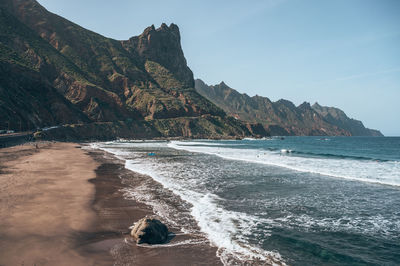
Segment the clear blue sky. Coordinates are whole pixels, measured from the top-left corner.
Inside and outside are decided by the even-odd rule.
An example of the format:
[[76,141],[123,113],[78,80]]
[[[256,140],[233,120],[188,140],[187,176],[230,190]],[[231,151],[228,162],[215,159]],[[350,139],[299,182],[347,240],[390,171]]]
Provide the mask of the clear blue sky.
[[322,105],[335,106],[344,110],[349,116],[363,121],[365,126],[379,129],[386,135],[400,135],[400,0],[334,0],[330,1],[312,0],[285,0],[223,1],[211,0],[195,1],[175,0],[163,1],[159,0],[145,1],[120,0],[112,1],[90,0],[38,0],[47,9],[89,29],[111,38],[124,39],[140,34],[147,26],[154,24],[157,28],[162,23],[175,23],[180,27],[183,49],[189,66],[193,71],[196,78],[200,78],[208,84],[215,84],[223,81],[232,87],[251,96],[256,94],[269,97],[272,101],[282,98],[290,100],[297,104],[307,101],[313,103],[317,101]]

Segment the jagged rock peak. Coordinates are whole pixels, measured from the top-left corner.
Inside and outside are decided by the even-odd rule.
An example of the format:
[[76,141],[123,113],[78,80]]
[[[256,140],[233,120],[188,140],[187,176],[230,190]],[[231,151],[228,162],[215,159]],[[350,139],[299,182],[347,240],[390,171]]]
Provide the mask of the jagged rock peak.
[[311,106],[309,102],[304,101],[301,105],[298,106],[298,108],[307,108],[311,109]]
[[219,85],[219,86],[226,87],[230,87],[223,81],[221,81]]
[[130,52],[146,60],[150,60],[159,64],[167,69],[182,83],[184,87],[194,87],[193,72],[189,69],[181,47],[181,40],[178,26],[172,23],[168,26],[163,22],[160,27],[156,29],[153,25],[145,29],[141,35],[133,37],[126,41],[121,42],[124,48]]
[[296,108],[294,104],[290,101],[285,99],[280,99],[275,103],[281,104],[287,106],[291,108]]
[[317,102],[316,102],[312,105],[313,109],[314,107],[318,108],[319,107],[323,107]]
[[168,27],[166,23],[162,23],[160,27],[156,30],[159,31],[164,30],[165,32],[165,30],[174,32],[178,34],[179,34],[179,28],[176,24],[172,23]]
[[163,22],[159,28],[155,28],[154,24],[146,28],[143,32],[143,33],[138,36],[131,37],[128,42],[134,42],[139,39],[139,40],[143,40],[143,39],[147,40],[146,43],[150,44],[150,42],[157,42],[161,41],[165,42],[166,40],[171,46],[171,44],[177,48],[181,49],[180,42],[180,34],[179,27],[176,25],[172,23],[168,26],[164,23]]
[[[140,35],[147,35],[152,32],[155,31],[155,27],[154,24],[144,29],[143,33]],[[134,38],[133,36],[132,38]]]
[[141,35],[132,37],[129,39],[131,40],[138,37],[146,37],[152,34],[161,33],[161,34],[166,33],[171,33],[177,37],[179,42],[180,40],[180,33],[179,28],[176,24],[172,23],[168,27],[166,23],[162,23],[160,27],[159,28],[155,28],[154,24],[146,28],[145,29]]

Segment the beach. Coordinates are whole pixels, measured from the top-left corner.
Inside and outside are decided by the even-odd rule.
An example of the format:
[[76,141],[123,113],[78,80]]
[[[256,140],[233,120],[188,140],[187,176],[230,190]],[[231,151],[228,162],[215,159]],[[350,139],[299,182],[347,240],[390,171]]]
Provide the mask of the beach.
[[37,145],[30,143],[0,150],[0,265],[221,265],[220,261],[216,254],[216,249],[204,237],[181,233],[179,226],[169,224],[169,230],[176,235],[167,244],[154,246],[136,245],[129,235],[129,228],[134,222],[147,215],[154,215],[153,210],[148,206],[132,199],[128,199],[123,195],[124,179],[130,180],[129,186],[134,187],[133,181],[139,185],[144,176],[125,169],[123,162],[100,150],[85,150],[77,143],[44,142]]
[[276,137],[268,139],[220,140],[194,140],[148,141],[122,140],[92,143],[89,148],[96,150],[101,149],[119,158],[127,169],[144,175],[124,177],[124,197],[131,198],[150,206],[157,215],[172,224],[178,224],[183,231],[196,235],[203,235],[218,248],[217,253],[224,265],[394,265],[399,263],[399,215],[400,203],[399,177],[400,169],[399,138],[349,137],[287,137],[283,140]]
[[[260,140],[218,140],[154,141],[123,140],[89,143],[40,142],[0,149],[0,265],[250,265],[393,265],[399,262],[399,212],[400,192],[398,188],[399,154],[396,148],[400,143],[400,138],[350,138],[288,137],[283,141],[279,138]],[[146,216],[155,217],[168,226],[170,233],[169,242],[158,245],[137,244],[130,235],[130,225]],[[369,147],[360,151],[356,147]]]

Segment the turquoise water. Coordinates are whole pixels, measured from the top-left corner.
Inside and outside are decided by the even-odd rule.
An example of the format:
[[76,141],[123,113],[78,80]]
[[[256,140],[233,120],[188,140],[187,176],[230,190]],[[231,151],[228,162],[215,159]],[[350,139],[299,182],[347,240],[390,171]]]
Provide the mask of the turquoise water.
[[151,190],[154,186],[151,182],[138,189],[127,190],[128,194],[151,204],[163,216],[169,222],[179,224],[190,216],[194,222],[192,229],[189,222],[184,232],[197,233],[195,226],[219,248],[218,254],[226,265],[235,264],[266,264],[271,256],[290,265],[400,265],[400,138],[338,137],[287,137],[262,140],[216,141],[133,142],[115,142],[96,144],[126,160],[126,167],[134,171],[150,175],[154,181],[162,184],[165,193],[170,192],[167,202],[159,196],[142,198],[145,193],[162,194],[163,190]]

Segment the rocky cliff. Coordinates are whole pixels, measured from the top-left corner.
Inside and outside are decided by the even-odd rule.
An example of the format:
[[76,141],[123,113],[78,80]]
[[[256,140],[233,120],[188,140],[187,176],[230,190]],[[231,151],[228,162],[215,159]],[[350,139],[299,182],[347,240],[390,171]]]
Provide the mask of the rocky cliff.
[[350,132],[354,136],[383,136],[381,132],[377,130],[366,128],[361,121],[350,118],[340,109],[334,107],[330,107],[322,106],[317,103],[311,106],[314,110],[324,117],[324,119],[330,123],[346,130]]
[[223,82],[217,85],[210,86],[198,79],[195,82],[196,90],[202,95],[224,110],[226,113],[244,121],[261,123],[270,135],[325,135],[354,136],[362,135],[365,136],[382,136],[379,131],[367,129],[359,121],[348,118],[341,110],[334,108],[323,108],[318,105],[311,106],[306,102],[296,107],[292,102],[282,99],[273,103],[268,97],[255,96],[251,97],[246,94],[242,94],[231,88]]
[[[137,132],[148,132],[149,136],[168,136],[203,137],[209,135],[214,137],[241,136],[252,135],[248,125],[227,117],[224,111],[202,96],[194,88],[193,72],[188,68],[180,43],[180,34],[178,26],[162,24],[160,28],[147,27],[142,34],[124,41],[110,39],[85,29],[61,17],[49,12],[34,0],[0,0],[0,66],[2,70],[0,74],[0,127],[19,130],[54,125],[77,124],[73,131],[69,126],[59,127],[67,132],[77,132],[90,138],[85,128],[95,136],[100,133],[95,127],[106,128],[110,138],[120,136],[135,137]],[[135,130],[130,130],[132,123],[135,123]],[[179,125],[179,129],[173,128]]]

